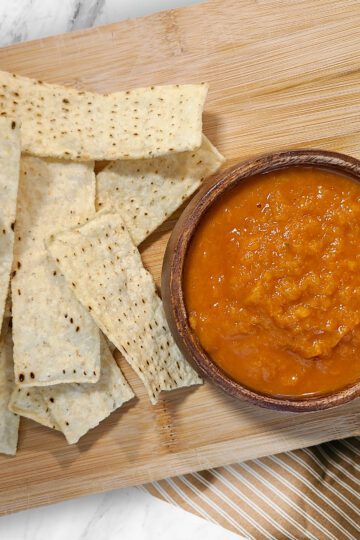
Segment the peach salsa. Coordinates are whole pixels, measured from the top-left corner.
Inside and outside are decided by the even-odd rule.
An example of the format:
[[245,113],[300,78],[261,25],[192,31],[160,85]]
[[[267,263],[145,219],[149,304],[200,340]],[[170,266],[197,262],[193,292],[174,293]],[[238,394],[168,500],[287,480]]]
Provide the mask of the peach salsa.
[[204,349],[227,374],[248,387],[267,394],[295,396],[327,393],[354,383],[360,377],[360,184],[348,177],[316,168],[295,167],[255,176],[232,189],[210,208],[196,230],[186,258],[184,274],[184,293],[189,322]]

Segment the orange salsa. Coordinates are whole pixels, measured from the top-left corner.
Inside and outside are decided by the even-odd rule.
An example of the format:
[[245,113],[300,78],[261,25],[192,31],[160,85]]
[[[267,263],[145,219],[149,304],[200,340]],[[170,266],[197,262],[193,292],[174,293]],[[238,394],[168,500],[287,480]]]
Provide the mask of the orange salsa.
[[289,168],[252,178],[223,196],[206,214],[196,231],[187,255],[184,274],[185,301],[190,324],[204,349],[221,368],[234,379],[253,389],[269,394],[294,396],[325,393],[344,387],[360,379],[360,183],[329,171],[313,168]]

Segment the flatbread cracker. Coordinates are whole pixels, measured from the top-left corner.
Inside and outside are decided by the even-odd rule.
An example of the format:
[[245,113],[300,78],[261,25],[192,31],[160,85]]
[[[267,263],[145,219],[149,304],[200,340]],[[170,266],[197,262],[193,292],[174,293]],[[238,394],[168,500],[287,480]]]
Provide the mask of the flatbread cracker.
[[71,163],[26,156],[21,159],[21,173],[18,200],[18,211],[15,229],[14,259],[12,285],[14,357],[16,383],[22,386],[38,386],[74,382],[96,382],[100,374],[100,344],[99,331],[89,314],[77,300],[45,249],[44,240],[49,234],[83,222],[94,213],[95,183],[92,163]]
[[22,388],[18,389],[13,393],[10,405],[11,409],[19,414],[33,419],[45,425],[59,430],[63,432],[69,444],[74,444],[86,433],[97,425],[115,410],[135,396],[113,357],[106,342],[105,338],[101,335],[101,361],[102,365],[101,376],[98,382],[94,384],[62,384],[49,387],[33,388],[28,389]]
[[154,282],[150,273],[143,267],[140,255],[119,215],[101,211],[93,220],[82,226],[56,235],[48,241],[48,248],[79,300],[89,311],[100,328],[122,353],[144,383],[152,403],[156,404],[161,390],[168,390],[200,383],[201,379],[189,364],[184,359],[174,341],[167,324],[161,300],[156,294]]
[[9,400],[14,388],[13,360],[12,349],[12,338],[8,320],[4,320],[1,336],[0,345],[0,453],[11,455],[15,455],[17,447],[19,423],[19,416],[8,410]]
[[14,226],[16,213],[17,197],[19,178],[20,150],[20,132],[16,122],[4,118],[0,118],[0,191],[1,195],[0,212],[0,321],[0,328],[3,320],[5,308],[5,304],[8,293],[13,256],[14,232]]
[[202,120],[202,112],[207,93],[207,84],[154,86],[104,95],[81,91],[71,88],[50,84],[5,72],[0,72],[0,115],[21,120],[22,151],[35,155],[82,161],[95,160],[138,159],[196,149],[201,145]]
[[201,147],[195,151],[179,153],[157,158],[140,160],[120,160],[111,163],[97,175],[97,197],[96,202],[98,211],[104,209],[119,213],[128,229],[135,244],[138,245],[177,209],[200,185],[203,179],[215,173],[224,161],[223,157],[204,135]]

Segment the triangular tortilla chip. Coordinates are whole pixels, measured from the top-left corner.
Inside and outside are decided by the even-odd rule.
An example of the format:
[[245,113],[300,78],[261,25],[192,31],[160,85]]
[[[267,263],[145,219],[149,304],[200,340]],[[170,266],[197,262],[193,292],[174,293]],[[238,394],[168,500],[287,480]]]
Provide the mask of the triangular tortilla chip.
[[104,95],[81,91],[71,88],[50,84],[2,71],[0,75],[1,94],[0,99],[0,115],[21,120],[22,151],[38,156],[55,157],[64,159],[84,161],[95,160],[140,159],[198,148],[201,143],[202,121],[202,112],[207,93],[207,84],[154,86]]
[[204,135],[201,147],[195,151],[179,153],[157,158],[138,160],[120,160],[111,163],[97,175],[97,189],[96,202],[98,210],[106,209],[120,214],[128,229],[135,244],[138,245],[177,209],[189,197],[194,193],[204,179],[217,171],[225,159]]
[[85,225],[56,235],[49,240],[48,249],[58,264],[59,268],[70,284],[75,295],[89,311],[100,328],[125,357],[144,383],[152,403],[157,403],[161,390],[168,390],[200,383],[201,379],[180,353],[169,330],[160,298],[156,294],[154,282],[149,272],[143,267],[140,255],[119,215],[105,212],[99,214]]
[[14,358],[16,383],[22,386],[38,386],[69,382],[96,382],[100,374],[100,341],[98,329],[87,312],[74,296],[44,247],[44,239],[51,233],[83,222],[94,213],[95,181],[92,163],[74,163],[24,156],[21,161],[21,174],[18,199],[18,210],[15,228],[14,260],[12,286]]
[[1,195],[0,210],[0,258],[1,262],[0,269],[0,328],[3,320],[5,308],[5,304],[8,293],[13,256],[14,234],[14,230],[17,202],[18,185],[19,181],[20,147],[20,133],[16,123],[7,119],[0,118],[0,191]]
[[5,319],[3,325],[0,341],[0,453],[4,453],[10,455],[16,455],[19,424],[19,416],[8,410],[9,400],[14,388],[13,360],[12,349],[12,338],[9,326],[9,320]]
[[11,410],[45,425],[59,430],[63,432],[69,444],[74,444],[86,433],[97,425],[123,404],[132,398],[134,394],[113,357],[103,336],[101,336],[101,376],[98,382],[94,384],[60,384],[49,387],[29,388],[18,388],[13,393],[10,405]]

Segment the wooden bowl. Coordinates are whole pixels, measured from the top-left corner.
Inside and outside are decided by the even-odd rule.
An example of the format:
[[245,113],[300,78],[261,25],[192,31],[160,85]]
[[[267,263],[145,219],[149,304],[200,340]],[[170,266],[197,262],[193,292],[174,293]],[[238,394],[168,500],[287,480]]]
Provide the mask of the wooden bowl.
[[349,176],[360,182],[360,160],[341,154],[318,150],[295,150],[266,155],[240,164],[218,175],[210,186],[206,184],[191,201],[176,224],[167,246],[162,269],[162,293],[165,311],[170,328],[179,347],[185,356],[203,376],[234,397],[251,402],[261,407],[298,412],[306,412],[326,409],[340,405],[360,396],[360,381],[342,389],[326,394],[302,397],[285,397],[266,394],[251,389],[234,380],[219,367],[215,363],[204,350],[188,322],[182,286],[184,263],[191,239],[201,219],[212,204],[227,191],[255,175],[294,166],[312,166],[326,169]]

